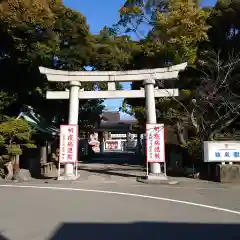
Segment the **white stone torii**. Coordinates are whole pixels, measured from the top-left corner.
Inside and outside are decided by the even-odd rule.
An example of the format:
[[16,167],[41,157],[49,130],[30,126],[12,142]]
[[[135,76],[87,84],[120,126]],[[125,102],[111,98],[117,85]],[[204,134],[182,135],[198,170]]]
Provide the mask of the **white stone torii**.
[[[168,80],[177,79],[179,72],[185,69],[188,63],[183,63],[181,64],[165,68],[145,69],[141,70],[119,71],[66,71],[50,69],[42,67],[39,67],[40,73],[45,74],[47,77],[48,81],[57,82],[70,82],[70,91],[47,91],[47,99],[69,99],[69,124],[78,124],[79,99],[99,99],[134,98],[146,98],[146,111],[147,123],[156,123],[156,118],[155,97],[169,97],[178,96],[178,89],[158,89],[154,88],[155,80]],[[81,82],[108,82],[108,91],[84,91],[84,89],[80,89]],[[144,85],[144,90],[116,90],[115,86],[116,82],[132,82],[134,81],[143,81]],[[71,164],[65,164],[65,179],[74,179],[74,166]],[[152,175],[161,177],[161,167],[160,163],[151,163],[150,168]]]

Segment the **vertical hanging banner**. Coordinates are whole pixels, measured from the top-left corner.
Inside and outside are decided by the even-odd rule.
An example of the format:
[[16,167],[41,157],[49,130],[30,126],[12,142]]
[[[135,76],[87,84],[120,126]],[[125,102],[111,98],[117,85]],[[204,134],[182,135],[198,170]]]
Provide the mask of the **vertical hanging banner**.
[[153,163],[156,162],[165,162],[165,143],[164,128],[164,124],[146,124],[146,146],[147,158],[147,162]]
[[61,125],[60,128],[60,142],[59,161],[61,163],[76,163],[78,160],[78,125]]

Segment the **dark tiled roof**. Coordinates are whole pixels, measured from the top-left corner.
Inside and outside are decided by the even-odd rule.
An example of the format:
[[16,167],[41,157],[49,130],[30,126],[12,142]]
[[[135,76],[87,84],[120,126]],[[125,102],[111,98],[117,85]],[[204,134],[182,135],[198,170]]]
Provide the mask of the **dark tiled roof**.
[[239,130],[233,133],[226,133],[224,134],[218,133],[215,135],[215,139],[213,140],[220,141],[239,141],[240,139],[240,132]]
[[114,121],[112,122],[120,121],[120,113],[118,112],[103,112],[103,120],[106,121]]

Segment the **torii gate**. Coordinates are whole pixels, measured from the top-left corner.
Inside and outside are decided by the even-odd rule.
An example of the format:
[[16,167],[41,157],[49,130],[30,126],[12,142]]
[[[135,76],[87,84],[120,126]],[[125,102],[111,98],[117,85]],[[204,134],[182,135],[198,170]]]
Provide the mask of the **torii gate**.
[[[158,89],[154,88],[155,80],[168,80],[177,79],[179,72],[185,69],[188,63],[183,63],[181,64],[165,68],[160,68],[139,70],[123,71],[69,71],[55,70],[42,67],[39,67],[41,73],[46,74],[48,81],[57,82],[69,82],[70,86],[70,91],[47,91],[47,99],[69,99],[69,124],[78,124],[79,99],[105,99],[128,98],[146,98],[146,111],[147,123],[156,123],[156,118],[155,97],[165,97],[178,96],[178,89]],[[84,89],[80,89],[81,82],[108,82],[108,91],[84,91]],[[134,81],[143,81],[144,85],[144,90],[116,90],[115,83],[118,82],[132,82]],[[153,175],[162,177],[160,163],[150,163],[150,170]],[[65,179],[72,179],[74,176],[74,168],[72,164],[65,164]]]

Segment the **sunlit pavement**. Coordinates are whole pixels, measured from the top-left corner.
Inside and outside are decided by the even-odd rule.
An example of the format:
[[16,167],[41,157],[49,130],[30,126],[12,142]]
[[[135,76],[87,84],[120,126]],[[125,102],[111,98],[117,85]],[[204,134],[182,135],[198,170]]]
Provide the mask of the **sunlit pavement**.
[[158,185],[145,185],[126,181],[120,184],[88,181],[71,183],[56,182],[47,184],[40,181],[30,183],[10,185],[2,184],[0,188],[0,232],[3,239],[11,240],[74,239],[144,239],[148,238],[167,239],[240,239],[240,188],[227,186],[222,187],[218,184],[205,183],[199,185],[199,182],[189,184],[185,183],[176,186]]

